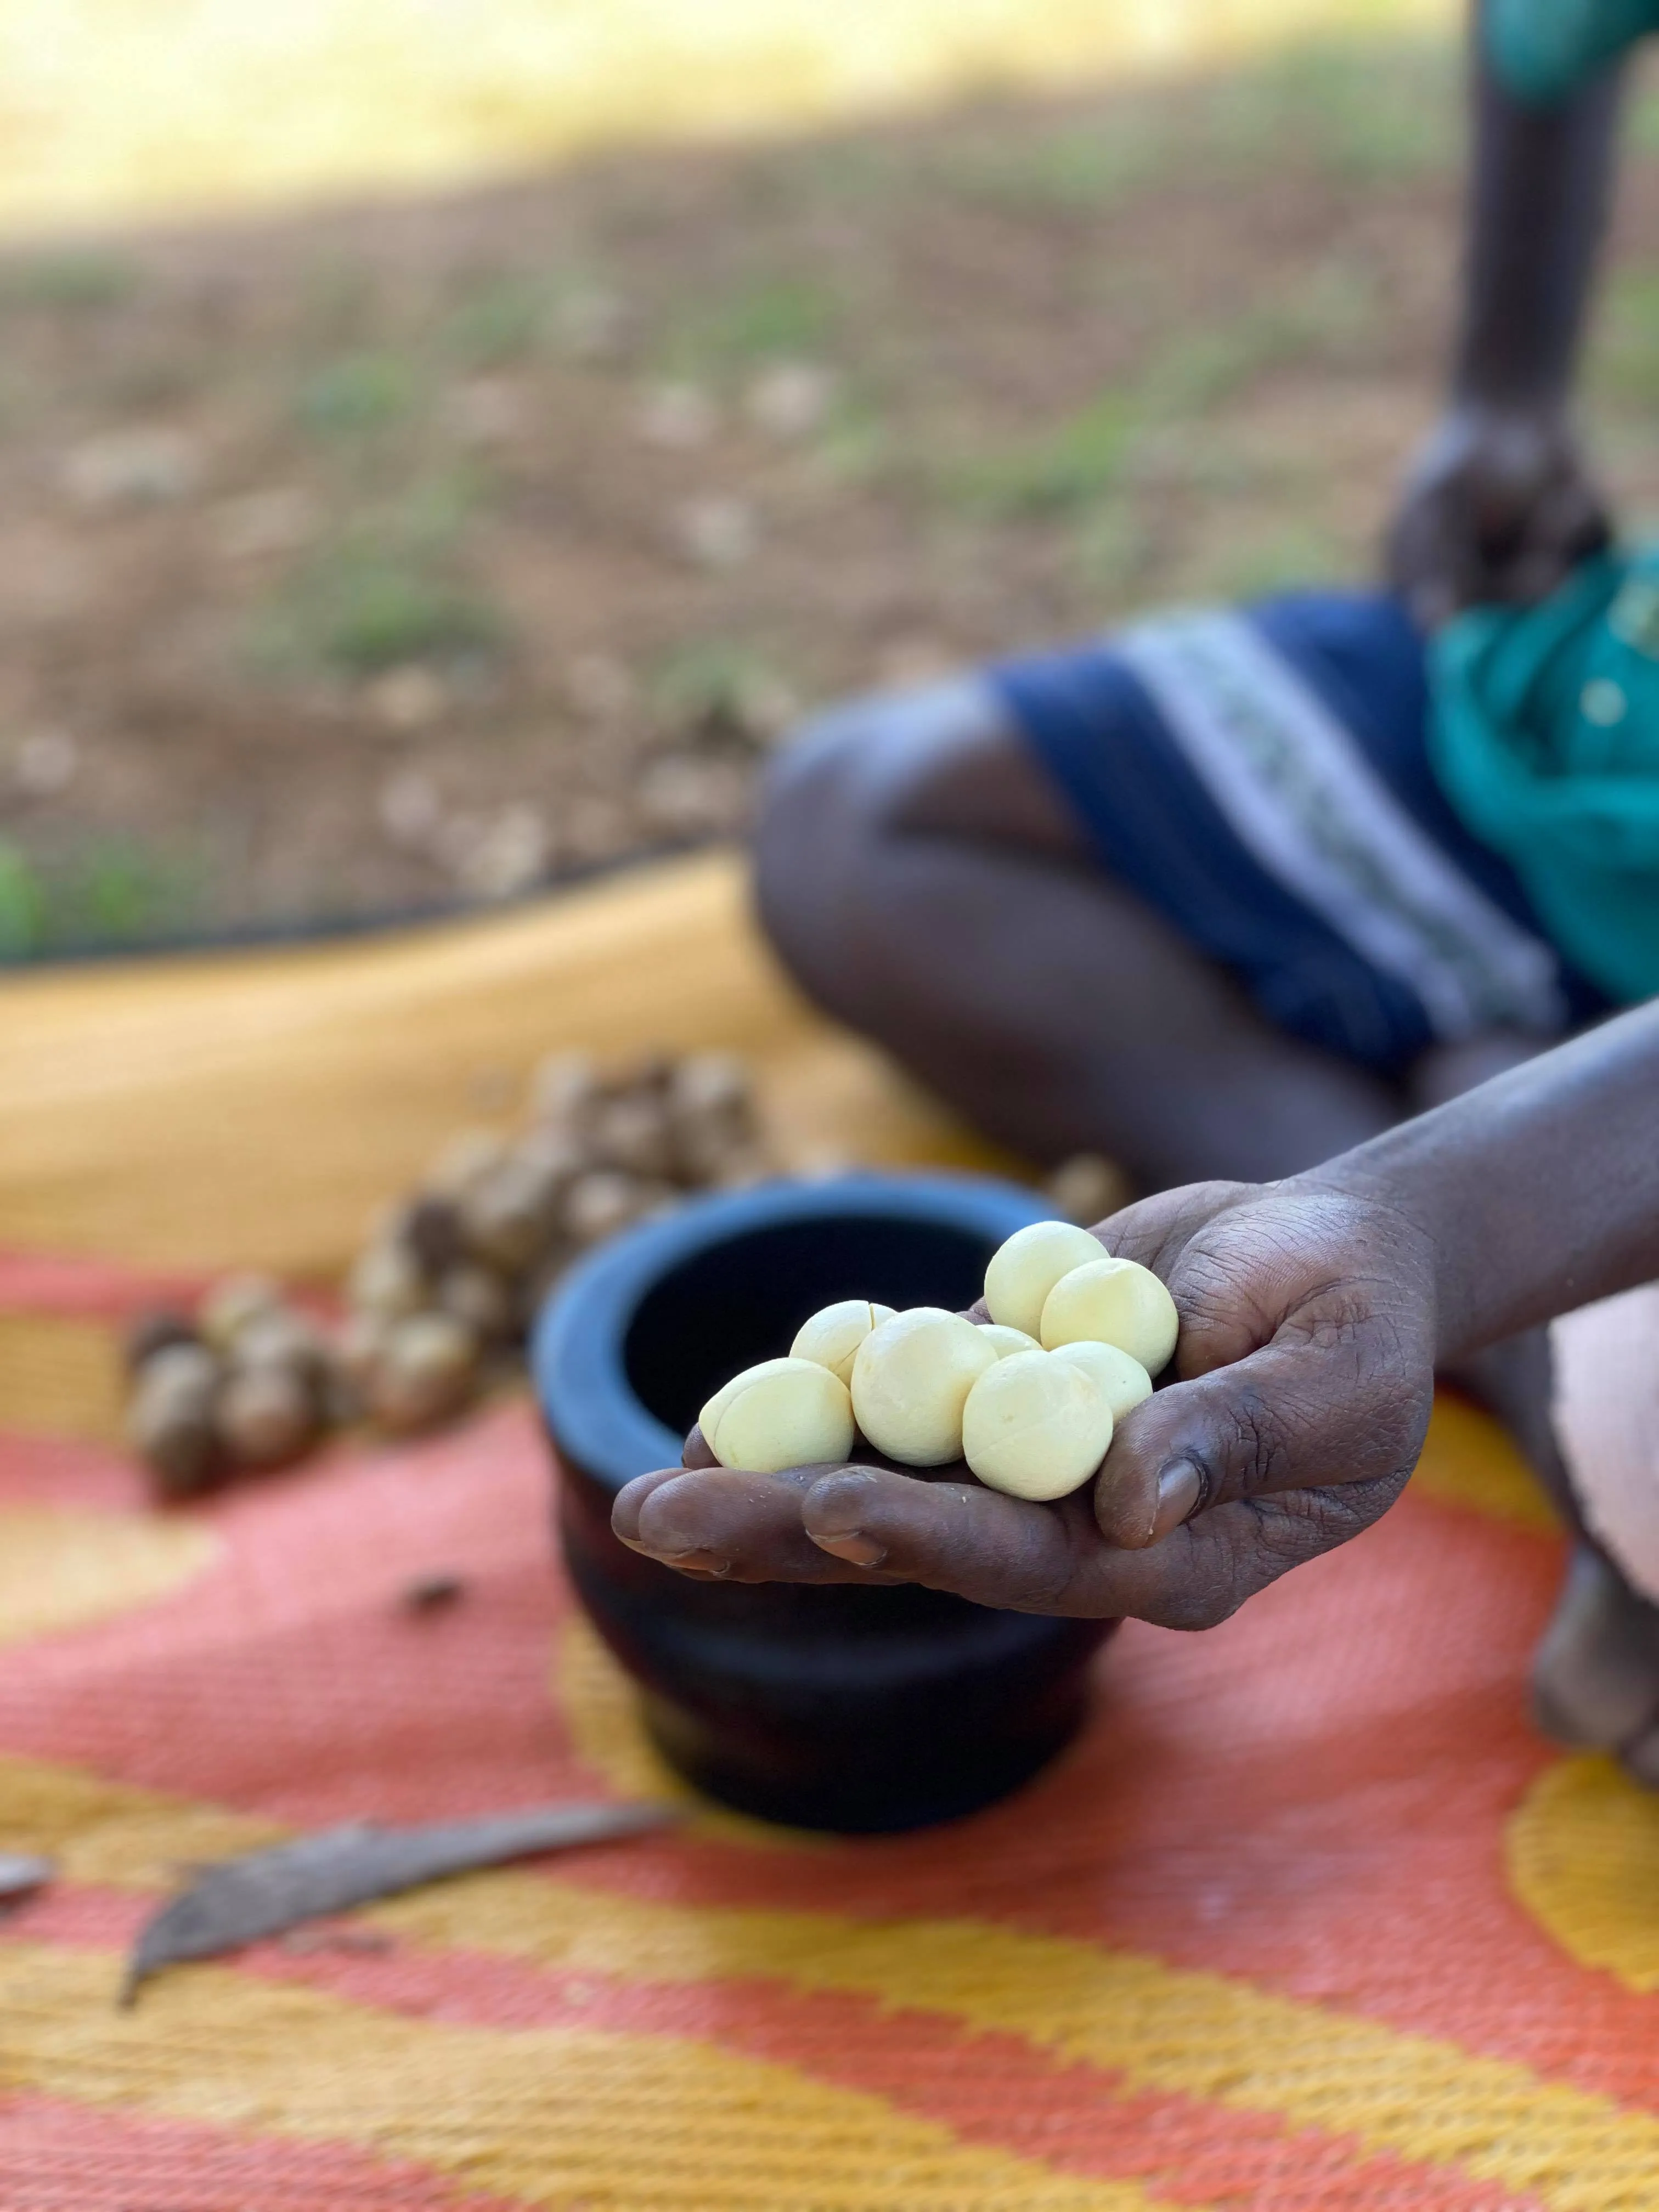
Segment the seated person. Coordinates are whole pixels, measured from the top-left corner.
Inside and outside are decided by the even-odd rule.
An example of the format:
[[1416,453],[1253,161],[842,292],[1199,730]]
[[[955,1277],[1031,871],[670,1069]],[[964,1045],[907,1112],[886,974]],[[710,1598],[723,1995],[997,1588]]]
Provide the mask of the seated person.
[[[1393,539],[1397,594],[1301,594],[1249,610],[1163,617],[1082,648],[1027,656],[935,690],[843,708],[810,732],[775,771],[757,842],[760,909],[775,944],[808,992],[1016,1151],[1041,1162],[1085,1150],[1110,1152],[1147,1187],[1274,1182],[1340,1156],[1369,1162],[1386,1130],[1659,988],[1659,565],[1606,554],[1607,529],[1566,423],[1567,392],[1608,173],[1618,86],[1605,58],[1646,26],[1646,10],[1613,0],[1495,0],[1484,18],[1497,44],[1481,70],[1473,249],[1453,407],[1420,463]],[[1099,1527],[1126,1554],[1103,1557],[1087,1509],[982,1508],[1041,1573],[1084,1573],[1086,1611],[1126,1609],[1188,1624],[1218,1617],[1270,1574],[1359,1526],[1393,1496],[1416,1449],[1381,1406],[1373,1434],[1329,1427],[1345,1480],[1239,1528],[1252,1565],[1240,1571],[1222,1533],[1231,1493],[1207,1462],[1101,1504]],[[1540,1711],[1574,1741],[1651,1747],[1659,1780],[1659,1613],[1585,1534],[1537,1675]],[[1440,1327],[1419,1312],[1408,1329],[1496,1406],[1571,1510],[1549,1417],[1550,1374],[1542,1337]],[[1279,1279],[1251,1242],[1276,1201],[1176,1193],[1112,1224],[1112,1249],[1156,1259],[1176,1288],[1186,1237],[1222,1237],[1232,1263],[1267,1267],[1273,1309]],[[1024,1597],[988,1556],[945,1565],[883,1537],[884,1565],[1001,1602],[1077,1603],[1065,1578]],[[1293,1220],[1297,1288],[1389,1232],[1320,1227],[1312,1195]],[[823,1527],[753,1546],[763,1571],[823,1572]],[[1204,1319],[1196,1370],[1247,1349],[1255,1318],[1228,1307]],[[1511,602],[1455,625],[1430,665],[1429,631],[1462,607]],[[1161,1434],[1186,1394],[1164,1394],[1133,1435]],[[1516,1327],[1547,1310],[1537,1289],[1505,1308]],[[659,1519],[702,1494],[682,1481],[653,1510]],[[926,1489],[896,1476],[904,1512],[921,1512]],[[1521,1275],[1550,1267],[1528,1247]]]

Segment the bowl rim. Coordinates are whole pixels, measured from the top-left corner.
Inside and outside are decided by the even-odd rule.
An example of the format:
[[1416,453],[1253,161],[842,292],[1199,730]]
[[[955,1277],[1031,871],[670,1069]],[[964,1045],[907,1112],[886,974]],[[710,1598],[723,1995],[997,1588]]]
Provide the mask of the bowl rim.
[[962,1228],[999,1243],[1024,1225],[1055,1217],[1040,1191],[1001,1178],[963,1173],[860,1171],[807,1181],[780,1177],[744,1190],[695,1198],[608,1241],[567,1271],[535,1316],[530,1346],[530,1372],[543,1418],[561,1450],[592,1477],[618,1489],[639,1474],[678,1464],[683,1441],[636,1398],[623,1366],[623,1348],[638,1305],[665,1273],[727,1238],[786,1224],[850,1213]]

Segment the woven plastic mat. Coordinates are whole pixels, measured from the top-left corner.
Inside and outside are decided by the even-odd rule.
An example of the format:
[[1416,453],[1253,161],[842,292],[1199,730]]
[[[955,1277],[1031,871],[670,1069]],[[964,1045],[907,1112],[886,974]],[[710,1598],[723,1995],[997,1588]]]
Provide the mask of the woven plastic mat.
[[[123,1250],[45,1258],[36,1246],[0,1266],[14,1354],[0,1449],[0,1848],[50,1855],[58,1881],[0,1922],[0,2206],[3,2212],[313,2212],[538,2207],[588,2212],[1146,2212],[1152,2207],[1652,2212],[1659,2188],[1659,1811],[1601,1761],[1554,1753],[1526,1723],[1524,1667],[1559,1574],[1559,1537],[1498,1434],[1463,1406],[1443,1406],[1423,1472],[1383,1523],[1200,1638],[1129,1626],[1103,1656],[1095,1718],[1075,1749],[1018,1798],[931,1834],[849,1844],[775,1832],[698,1808],[682,1831],[440,1886],[216,1963],[171,1969],[126,2014],[115,2008],[121,1954],[159,1894],[187,1865],[346,1818],[433,1819],[538,1802],[670,1788],[639,1730],[628,1688],[573,1607],[552,1558],[550,1463],[527,1406],[505,1402],[457,1433],[412,1448],[353,1447],[187,1513],[156,1515],[107,1426],[110,1332],[163,1265]],[[462,1579],[461,1601],[425,1615],[398,1602],[410,1578],[441,1570]]]

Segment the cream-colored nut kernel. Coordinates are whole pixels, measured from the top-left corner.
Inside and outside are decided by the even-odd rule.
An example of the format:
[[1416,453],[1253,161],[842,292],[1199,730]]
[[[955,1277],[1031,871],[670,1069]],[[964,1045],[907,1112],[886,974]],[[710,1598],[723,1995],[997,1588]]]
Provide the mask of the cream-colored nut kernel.
[[1103,1395],[1082,1363],[1066,1361],[1039,1350],[1000,1360],[975,1383],[963,1410],[963,1449],[969,1468],[981,1482],[1006,1494],[1030,1501],[1053,1501],[1085,1485],[1098,1468],[1111,1443],[1114,1418]]
[[1064,1275],[1103,1254],[1099,1242],[1073,1223],[1054,1220],[1032,1224],[1007,1240],[993,1256],[985,1277],[985,1297],[992,1321],[1037,1338],[1044,1302]]
[[830,1369],[811,1359],[792,1358],[763,1363],[732,1379],[704,1409],[701,1422],[705,1441],[722,1466],[758,1473],[772,1473],[793,1467],[846,1460],[852,1449],[854,1432],[851,1399],[846,1386]]
[[1174,1351],[1179,1326],[1176,1310],[1166,1287],[1152,1272],[1128,1260],[1103,1257],[1073,1269],[1056,1284],[1044,1304],[1039,1332],[1042,1345],[1048,1350],[1085,1340],[1112,1344],[1132,1355],[1153,1377],[1164,1368]]
[[1036,1340],[1022,1330],[1002,1324],[992,1323],[981,1326],[981,1334],[994,1346],[999,1359],[1042,1349]]
[[860,1345],[878,1325],[894,1317],[894,1309],[864,1300],[847,1300],[823,1309],[801,1326],[791,1346],[790,1358],[811,1360],[830,1370],[850,1389],[853,1366]]
[[1115,1423],[1121,1422],[1130,1410],[1153,1395],[1153,1383],[1145,1367],[1129,1353],[1115,1346],[1085,1339],[1054,1348],[1052,1358],[1074,1363],[1088,1373],[1108,1401]]
[[854,1361],[851,1397],[859,1427],[876,1449],[908,1466],[945,1465],[961,1456],[963,1407],[978,1376],[998,1361],[997,1349],[970,1321],[940,1309],[917,1307],[883,1322],[864,1340]]

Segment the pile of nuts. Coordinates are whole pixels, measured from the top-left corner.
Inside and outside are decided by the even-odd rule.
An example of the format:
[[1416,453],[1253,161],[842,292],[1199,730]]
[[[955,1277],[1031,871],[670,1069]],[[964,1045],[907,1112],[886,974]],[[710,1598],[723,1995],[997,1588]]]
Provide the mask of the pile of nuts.
[[582,1250],[702,1189],[739,1188],[774,1170],[759,1130],[749,1070],[733,1054],[657,1054],[623,1069],[604,1070],[586,1054],[556,1054],[537,1071],[526,1129],[514,1139],[482,1130],[457,1138],[414,1195],[387,1211],[349,1274],[344,1321],[330,1328],[296,1308],[265,1278],[232,1276],[214,1287],[196,1312],[143,1315],[129,1332],[130,1434],[163,1497],[196,1496],[240,1472],[268,1469],[297,1460],[332,1430],[365,1419],[400,1436],[431,1428],[460,1413],[492,1377],[516,1370],[529,1321],[552,1280]]
[[1102,1466],[1117,1421],[1146,1397],[1175,1352],[1179,1320],[1163,1281],[1136,1262],[1108,1255],[1097,1240],[1072,1223],[1048,1220],[1018,1231],[992,1258],[984,1283],[988,1325],[932,1307],[901,1312],[857,1299],[827,1308],[802,1325],[787,1358],[763,1362],[729,1381],[704,1407],[698,1420],[704,1441],[720,1465],[759,1474],[848,1459],[860,1435],[878,1453],[905,1466],[939,1467],[963,1460],[985,1485],[1027,1500],[1057,1500],[1085,1485]]

